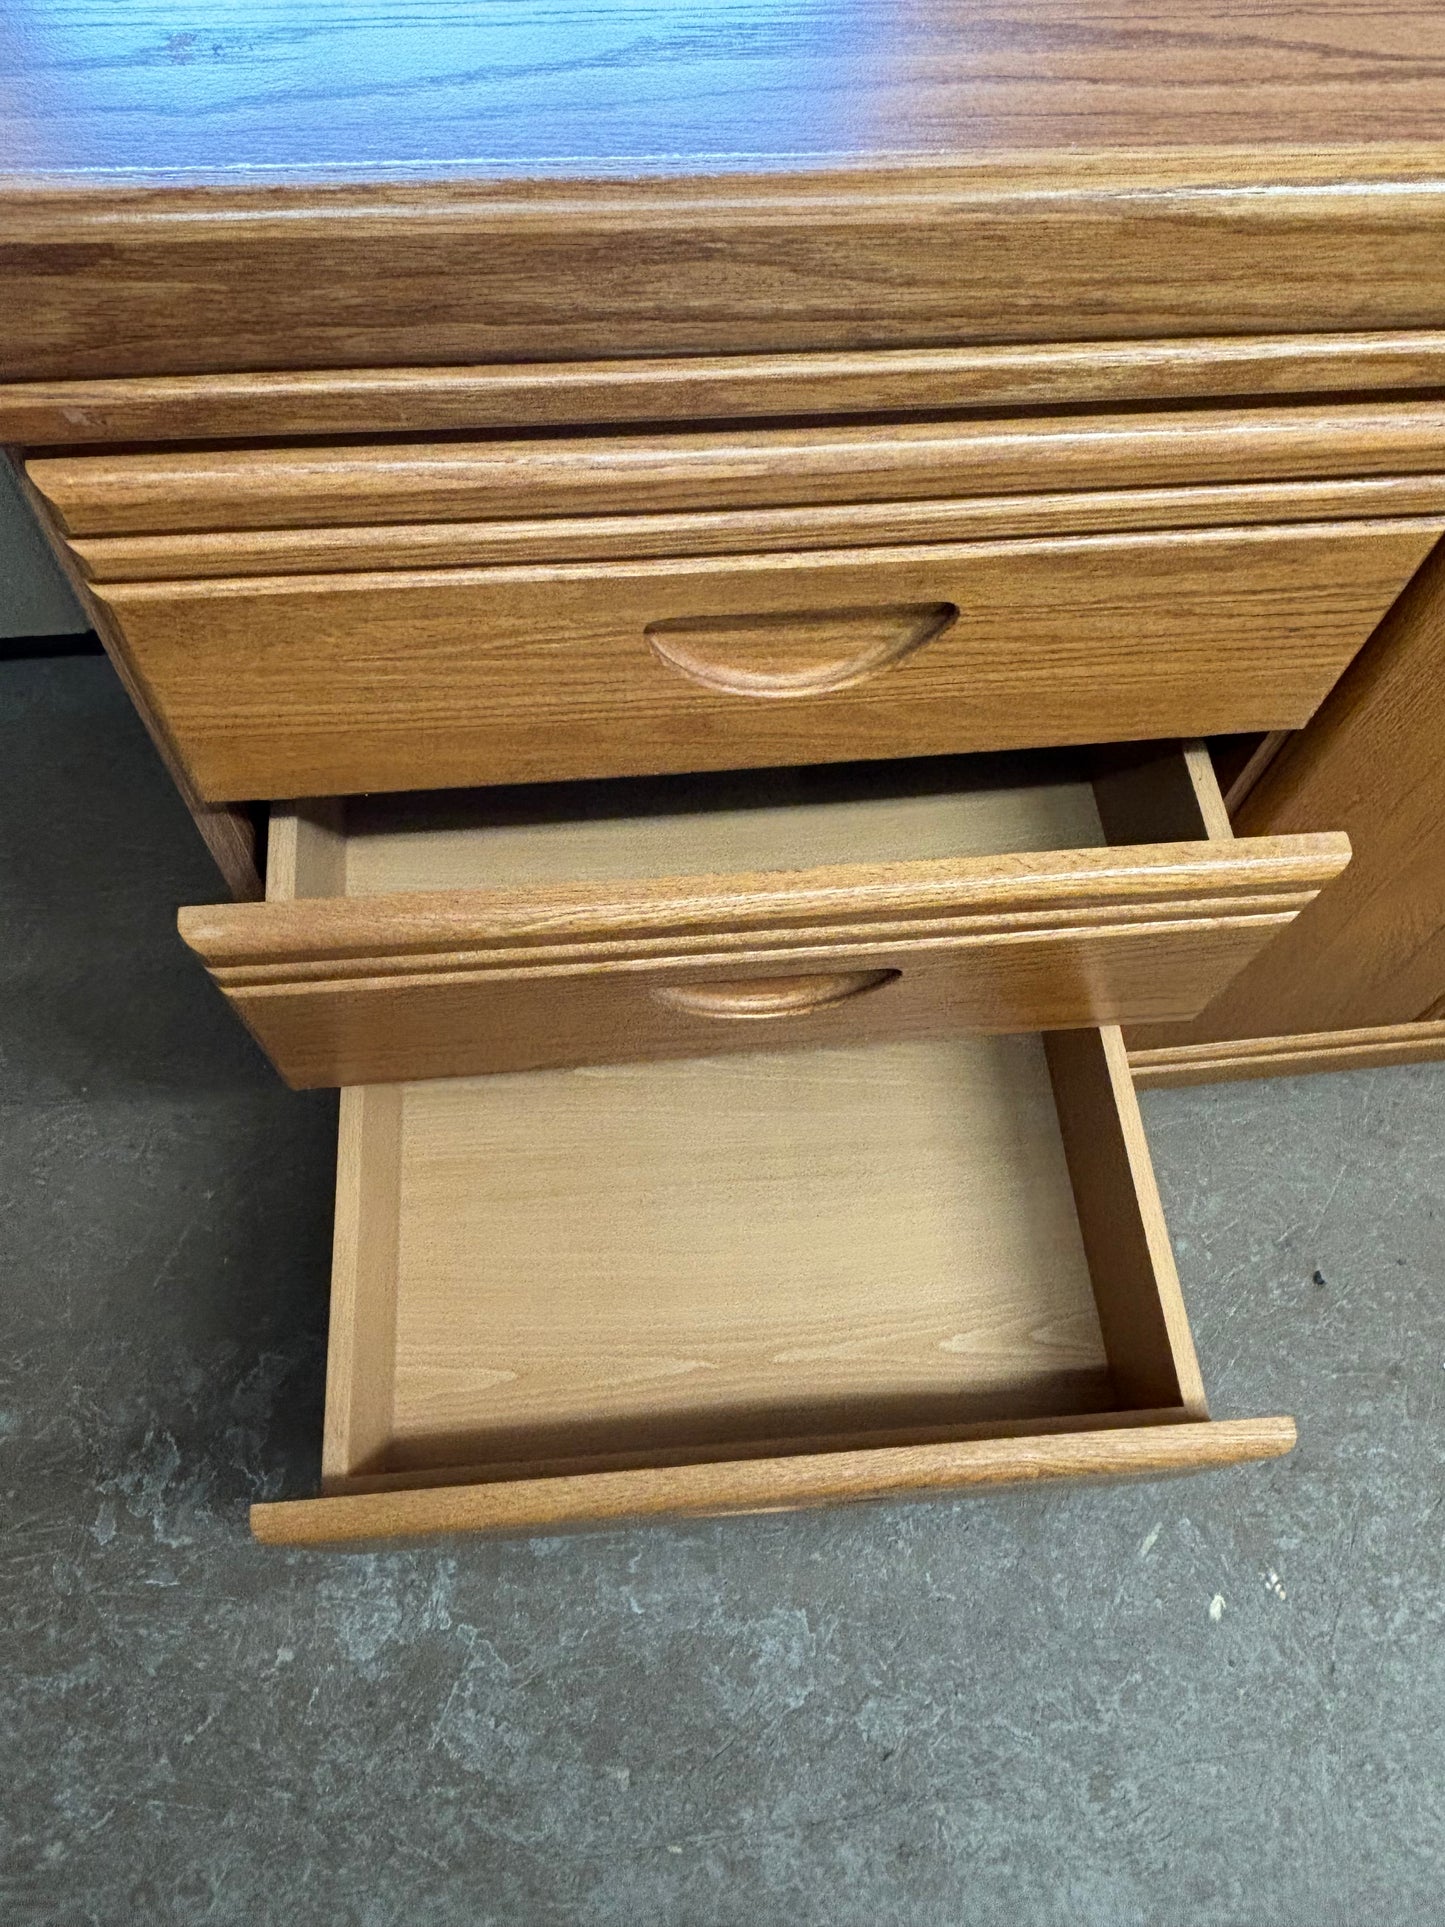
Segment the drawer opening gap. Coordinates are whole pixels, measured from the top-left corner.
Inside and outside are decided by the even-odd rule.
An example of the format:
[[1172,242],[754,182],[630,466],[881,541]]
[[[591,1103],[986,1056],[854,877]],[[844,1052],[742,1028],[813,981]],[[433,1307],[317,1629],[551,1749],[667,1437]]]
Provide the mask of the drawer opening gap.
[[272,902],[307,896],[362,896],[676,876],[815,869],[836,864],[883,863],[1170,841],[1228,841],[1229,824],[1204,747],[1169,741],[1078,750],[927,758],[458,791],[415,792],[298,803],[273,810],[267,893]]

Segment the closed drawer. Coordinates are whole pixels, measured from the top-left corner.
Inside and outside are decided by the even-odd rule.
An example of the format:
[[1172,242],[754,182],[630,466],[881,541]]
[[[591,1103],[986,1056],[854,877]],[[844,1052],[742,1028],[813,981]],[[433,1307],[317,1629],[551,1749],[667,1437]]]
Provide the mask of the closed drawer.
[[1348,840],[1331,834],[1233,840],[1205,752],[1166,744],[1119,751],[963,758],[336,802],[274,812],[267,902],[184,910],[180,928],[265,1050],[293,1085],[343,1085],[745,1051],[1180,1018],[1194,1014],[1346,864]]
[[1436,539],[1439,521],[1403,520],[824,551],[354,574],[111,583],[96,587],[133,669],[202,796],[213,801],[742,767],[1296,727],[1305,722]]
[[545,1531],[652,1515],[741,1512],[1058,1479],[1175,1473],[1278,1455],[1295,1439],[1288,1418],[1211,1423],[1120,1037],[1114,1029],[1033,1037],[983,1038],[346,1089],[342,1106],[321,1498],[255,1505],[252,1529],[266,1542],[322,1544],[464,1530]]

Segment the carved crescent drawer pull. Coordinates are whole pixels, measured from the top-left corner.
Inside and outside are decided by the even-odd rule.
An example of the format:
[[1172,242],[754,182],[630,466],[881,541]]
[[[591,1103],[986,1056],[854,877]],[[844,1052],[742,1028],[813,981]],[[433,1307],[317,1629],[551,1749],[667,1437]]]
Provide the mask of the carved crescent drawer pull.
[[900,977],[896,968],[660,987],[652,993],[658,1000],[693,1015],[727,1019],[757,1020],[804,1014],[874,991]]
[[951,601],[779,613],[667,619],[649,623],[644,632],[658,659],[706,687],[744,696],[779,698],[809,696],[844,688],[877,674],[941,635],[958,619],[958,607]]

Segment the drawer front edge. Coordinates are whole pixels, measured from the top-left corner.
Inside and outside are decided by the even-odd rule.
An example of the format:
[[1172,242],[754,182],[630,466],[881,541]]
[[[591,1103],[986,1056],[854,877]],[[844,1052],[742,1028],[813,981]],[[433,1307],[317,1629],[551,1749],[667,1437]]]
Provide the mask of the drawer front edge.
[[1301,727],[1439,536],[1439,521],[1420,520],[952,545],[535,568],[108,585],[96,594],[123,630],[135,667],[205,796],[218,801],[756,766]]
[[1170,1476],[1283,1456],[1297,1441],[1293,1419],[1278,1418],[1169,1423],[1033,1436],[473,1484],[440,1485],[255,1504],[250,1514],[253,1533],[265,1544],[326,1545],[464,1532],[537,1533],[659,1516],[711,1516],[893,1498],[965,1493],[1069,1479],[1108,1480]]

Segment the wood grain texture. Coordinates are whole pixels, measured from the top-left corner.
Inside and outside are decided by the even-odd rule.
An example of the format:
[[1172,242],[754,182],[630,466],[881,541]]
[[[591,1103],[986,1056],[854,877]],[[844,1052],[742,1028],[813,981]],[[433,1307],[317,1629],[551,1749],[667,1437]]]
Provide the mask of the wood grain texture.
[[[643,856],[626,815],[594,824],[585,839],[585,868],[611,881],[578,881],[567,835],[522,837],[538,868],[537,881],[504,887],[183,910],[180,930],[285,1078],[303,1087],[756,1049],[765,1024],[798,1045],[1094,1024],[1198,1009],[1346,863],[1349,845],[1342,837],[963,856],[728,875],[684,874],[689,865],[729,844],[725,817],[652,819],[645,848],[662,875],[628,875],[628,862]],[[907,848],[920,811],[881,796],[867,809],[842,807],[832,828],[787,823],[778,847],[811,854],[864,840]],[[477,878],[510,861],[506,834],[457,831],[472,847],[437,864],[434,838],[419,838],[418,860],[432,880]],[[880,977],[868,998],[788,995],[785,982],[843,971]],[[951,816],[961,848],[982,844],[1006,810],[986,792],[971,826],[967,797]],[[718,999],[753,999],[752,1022],[722,1022]],[[407,874],[406,834],[393,838],[393,886]],[[1039,841],[1049,838],[1052,794],[1039,796]],[[1066,809],[1064,836],[1079,833]]]
[[[109,609],[201,792],[214,801],[729,767],[1295,727],[1304,723],[1437,536],[1439,523],[1406,521],[991,544],[474,571],[112,585],[95,592]],[[694,682],[647,645],[649,625],[701,618],[815,618],[822,612],[952,602],[961,615],[936,639],[884,673],[850,687],[788,700],[755,700]]]
[[403,1093],[399,1086],[384,1086],[370,1090],[348,1089],[342,1093],[338,1129],[337,1186],[327,1360],[328,1392],[322,1450],[322,1484],[383,1451],[392,1434],[396,1347]]
[[663,945],[681,952],[767,941],[811,946],[835,934],[928,931],[973,918],[994,929],[1064,927],[1091,912],[1146,923],[1190,905],[1288,910],[1340,873],[1349,857],[1349,840],[1337,832],[1240,839],[1228,844],[1175,844],[944,859],[725,876],[680,876],[606,884],[557,882],[494,890],[191,908],[182,913],[185,934],[230,981],[269,981],[279,971],[368,977],[390,956],[397,975],[420,974],[461,958],[509,970],[520,958],[566,964],[611,948],[643,956]]
[[[728,1461],[768,1459],[826,1452],[842,1452],[1139,1428],[1188,1422],[1186,1413],[1177,1407],[1076,1411],[1048,1416],[886,1427],[873,1432],[852,1428],[823,1436],[741,1437],[726,1442]],[[425,1486],[484,1484],[488,1482],[562,1478],[584,1473],[655,1470],[706,1462],[715,1455],[706,1448],[652,1442],[617,1451],[569,1451],[564,1448],[560,1456],[506,1461],[505,1466],[470,1463],[425,1465]],[[416,1488],[419,1467],[357,1473],[333,1482],[328,1491],[340,1495],[388,1492]]]
[[328,434],[393,434],[905,412],[1265,396],[1445,388],[1445,332],[1400,332],[1055,343],[795,355],[745,355],[441,367],[394,367],[0,383],[0,439],[28,447],[117,442],[211,441]]
[[1192,1417],[1207,1418],[1207,1406],[1171,1244],[1120,1030],[1110,1025],[1098,1031],[1054,1032],[1044,1042],[1066,1158],[1112,1374],[1122,1402],[1143,1406],[1180,1405]]
[[852,425],[550,438],[103,454],[32,459],[27,470],[63,530],[72,536],[444,522],[631,512],[655,513],[1113,488],[1439,472],[1445,447],[1445,405],[1412,400],[1365,403]]
[[843,504],[667,514],[593,515],[532,520],[69,538],[66,545],[78,566],[94,581],[140,581],[421,569],[734,554],[1152,530],[1445,515],[1444,473],[1308,483],[1252,483],[1172,489],[1090,489],[1055,495]]
[[917,347],[1128,335],[1441,326],[1445,111],[1439,16],[1398,0],[1218,0],[1207,8],[1166,0],[1122,10],[1101,0],[1013,0],[983,16],[960,0],[922,0],[901,18],[892,0],[743,0],[686,9],[666,0],[584,11],[552,1],[305,17],[226,0],[199,33],[148,0],[35,0],[8,29],[4,272],[14,288],[3,372],[23,378],[872,346]]
[[736,1440],[793,1439],[801,1450],[817,1436],[1109,1409],[1116,1404],[1039,1042],[1021,1037],[837,1051],[786,1051],[736,1059],[487,1080],[451,1079],[405,1086],[392,1436],[383,1455],[360,1472],[486,1462],[501,1477],[540,1459],[682,1449],[713,1459]]
[[1405,1024],[1436,1014],[1430,1007],[1445,991],[1445,782],[1440,751],[1445,731],[1445,551],[1437,551],[1416,576],[1314,722],[1279,752],[1245,799],[1235,821],[1241,833],[1285,833],[1325,820],[1350,834],[1356,856],[1349,873],[1268,956],[1263,956],[1192,1024],[1130,1036],[1131,1048],[1143,1049]]
[[[787,1505],[799,1460],[827,1456],[844,1482],[805,1476],[818,1501],[852,1490],[870,1468],[882,1476],[878,1491],[988,1479],[993,1458],[972,1445],[1017,1445],[1011,1464],[1098,1475],[1237,1455],[1200,1435],[1185,1459],[1167,1442],[1161,1460],[1134,1447],[1053,1454],[1044,1441],[1081,1426],[1116,1432],[1193,1430],[1175,1401],[1162,1409],[1123,1389],[1183,1393],[1202,1410],[1181,1306],[1163,1304],[1147,1270],[1152,1181],[1116,1034],[1068,1042],[1052,1069],[1069,1117],[1061,1125],[1038,1038],[958,1042],[373,1088],[347,1094],[353,1139],[339,1166],[337,1253],[350,1255],[376,1238],[371,1298],[340,1286],[337,1318],[380,1329],[355,1333],[328,1371],[328,1439],[351,1439],[356,1456],[332,1455],[327,1488],[337,1493],[484,1480],[578,1522],[609,1516],[599,1476],[643,1479],[628,1488],[664,1511],[691,1490],[725,1491],[739,1464],[750,1488]],[[1118,1167],[1105,1172],[1094,1154],[1064,1153],[1071,1131],[1136,1142]],[[1080,1233],[1080,1182],[1100,1180],[1093,1230]],[[694,1487],[671,1473],[709,1469],[725,1484]],[[1287,1420],[1250,1436],[1288,1445]],[[646,1180],[619,1191],[616,1172],[627,1168]],[[388,1434],[378,1441],[370,1417],[386,1408]],[[500,1496],[494,1524],[524,1501]]]
[[474,1485],[444,1485],[320,1499],[260,1503],[250,1507],[251,1528],[258,1541],[278,1545],[338,1545],[466,1532],[535,1533],[662,1516],[711,1516],[889,1499],[953,1496],[1062,1479],[1105,1480],[1166,1477],[1274,1458],[1290,1452],[1297,1438],[1293,1419],[1264,1419],[1178,1424],[815,1455]]
[[36,179],[394,180],[432,173],[503,177],[718,174],[758,167],[814,169],[951,153],[1273,144],[1445,138],[1445,30],[1432,10],[1394,0],[1149,1],[1122,11],[1099,0],[1003,0],[984,15],[956,0],[922,0],[903,15],[886,0],[691,3],[657,0],[582,10],[561,0],[460,6],[449,0],[344,10],[218,0],[196,31],[176,32],[176,16],[156,0],[34,0],[6,21],[8,91],[0,132],[9,171]]
[[[0,267],[14,318],[0,340],[0,380],[17,381],[342,367],[941,347],[1185,335],[1439,330],[1445,320],[1445,148],[1438,139],[1401,146],[1390,126],[1373,126],[1365,145],[1211,148],[1152,153],[1120,149],[710,179],[278,186],[5,185]],[[1349,112],[1328,139],[1348,142]]]
[[[1288,1451],[1295,1433],[1288,1419],[1199,1426],[1202,1394],[1119,1036],[1053,1040],[996,1038],[477,1080],[449,1079],[348,1092],[351,1137],[339,1163],[335,1320],[343,1327],[327,1386],[328,1499],[257,1509],[257,1536],[297,1544],[444,1530],[534,1529],[672,1512],[747,1510],[1059,1477],[1111,1477],[1190,1470]],[[366,1291],[355,1286],[355,1254],[375,1250]]]
[[1231,1080],[1445,1061],[1445,1022],[1437,1018],[1410,1023],[1200,1044],[1135,1049],[1128,1054],[1135,1084],[1141,1088],[1182,1086]]
[[666,1006],[717,1021],[759,1023],[815,1012],[887,988],[902,973],[887,969],[862,969],[779,976],[772,978],[715,979],[703,982],[660,987],[652,991],[653,998]]
[[[1054,935],[936,936],[910,943],[851,940],[790,949],[754,948],[563,969],[475,972],[466,958],[446,972],[222,984],[232,1006],[293,1088],[333,1086],[355,1081],[539,1070],[560,1066],[736,1053],[774,1044],[819,1046],[1120,1022],[1162,1021],[1198,1010],[1287,926],[1294,909],[1249,912],[1209,905],[1198,917],[1164,911],[1155,925],[1088,925]],[[845,969],[888,979],[868,999],[782,995],[789,976],[805,978],[810,994],[820,974]],[[769,1000],[750,1023],[725,1022],[709,1006],[750,992]]]

